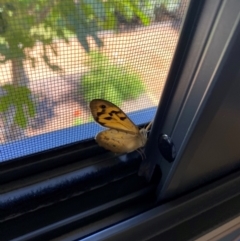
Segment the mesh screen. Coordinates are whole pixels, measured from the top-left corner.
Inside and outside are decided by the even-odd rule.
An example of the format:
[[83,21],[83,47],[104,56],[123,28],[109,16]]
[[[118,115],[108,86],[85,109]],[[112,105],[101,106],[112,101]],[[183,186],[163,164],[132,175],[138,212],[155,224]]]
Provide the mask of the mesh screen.
[[39,0],[26,0],[6,1],[2,0],[0,4],[0,98],[0,116],[1,144],[0,161],[8,160],[93,137],[101,128],[94,122],[89,110],[89,102],[96,98],[105,99],[119,106],[137,124],[145,123],[153,118],[162,92],[179,36],[181,24],[187,8],[188,0],[145,0],[103,1],[99,0],[87,1],[69,0],[61,1]]

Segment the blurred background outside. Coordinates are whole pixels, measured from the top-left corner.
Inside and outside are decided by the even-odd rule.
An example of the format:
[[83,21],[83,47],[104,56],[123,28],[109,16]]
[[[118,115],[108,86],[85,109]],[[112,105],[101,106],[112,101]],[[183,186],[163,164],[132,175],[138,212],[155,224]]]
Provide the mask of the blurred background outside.
[[[88,106],[89,102],[96,97],[108,100],[116,104],[127,113],[146,109],[157,106],[159,101],[178,40],[181,26],[188,4],[188,0],[93,0],[89,1],[71,0],[20,0],[8,1],[2,0],[0,4],[0,145],[59,130],[82,125],[93,121]],[[91,132],[91,128],[84,131]]]

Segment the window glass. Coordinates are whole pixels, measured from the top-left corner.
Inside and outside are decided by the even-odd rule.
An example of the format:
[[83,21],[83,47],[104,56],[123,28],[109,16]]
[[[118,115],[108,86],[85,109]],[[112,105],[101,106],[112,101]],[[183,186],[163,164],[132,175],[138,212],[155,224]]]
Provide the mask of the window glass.
[[19,0],[11,2],[3,0],[0,4],[0,127],[1,134],[0,143],[0,162],[93,137],[102,128],[95,124],[89,110],[89,102],[93,99],[98,98],[107,100],[119,106],[137,124],[142,124],[151,120],[154,116],[165,82],[179,36],[181,25],[188,5],[188,0],[146,0],[106,1],[96,0],[87,2],[67,0],[63,1],[35,0]]

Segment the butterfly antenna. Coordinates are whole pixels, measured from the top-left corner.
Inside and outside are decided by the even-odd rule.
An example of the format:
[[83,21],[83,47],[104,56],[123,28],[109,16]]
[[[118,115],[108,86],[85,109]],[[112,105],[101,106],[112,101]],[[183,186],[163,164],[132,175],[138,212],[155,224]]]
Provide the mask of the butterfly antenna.
[[147,130],[145,131],[149,131],[152,125],[153,121],[151,121],[147,126],[145,129]]

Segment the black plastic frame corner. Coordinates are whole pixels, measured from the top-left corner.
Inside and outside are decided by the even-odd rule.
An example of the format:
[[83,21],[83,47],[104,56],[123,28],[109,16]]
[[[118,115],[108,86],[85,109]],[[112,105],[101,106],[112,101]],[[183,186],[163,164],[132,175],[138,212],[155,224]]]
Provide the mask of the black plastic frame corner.
[[201,236],[209,232],[215,228],[237,217],[240,213],[240,188],[240,172],[237,172],[221,180],[206,186],[196,191],[170,202],[161,205],[147,212],[108,228],[82,239],[77,239],[77,233],[74,240],[89,241],[93,241],[97,240],[108,241],[137,240],[176,240],[181,241],[192,240]]

